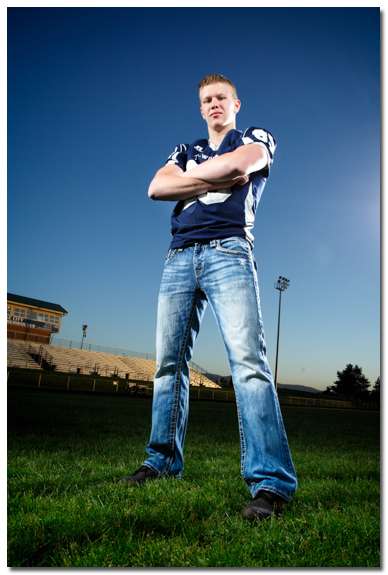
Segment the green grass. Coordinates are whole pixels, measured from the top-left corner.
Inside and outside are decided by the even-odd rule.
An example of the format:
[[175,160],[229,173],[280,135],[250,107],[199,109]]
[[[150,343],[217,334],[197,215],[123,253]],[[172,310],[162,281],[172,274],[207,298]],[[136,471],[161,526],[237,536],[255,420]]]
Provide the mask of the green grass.
[[240,516],[241,509],[251,498],[240,476],[238,427],[235,405],[205,402],[192,402],[185,451],[185,467],[182,480],[164,479],[137,487],[121,485],[119,479],[134,470],[146,457],[145,448],[150,433],[151,399],[14,390],[8,392],[8,567],[376,567],[380,565],[379,487],[380,413],[286,407],[282,410],[299,482],[298,490],[282,517],[264,522],[249,522]]

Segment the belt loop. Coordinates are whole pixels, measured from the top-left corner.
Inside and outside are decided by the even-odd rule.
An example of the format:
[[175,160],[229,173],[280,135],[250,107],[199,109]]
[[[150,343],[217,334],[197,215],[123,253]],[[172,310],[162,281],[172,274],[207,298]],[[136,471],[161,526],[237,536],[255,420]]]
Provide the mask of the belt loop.
[[217,243],[217,240],[211,240],[210,243],[210,247],[212,248],[216,247]]

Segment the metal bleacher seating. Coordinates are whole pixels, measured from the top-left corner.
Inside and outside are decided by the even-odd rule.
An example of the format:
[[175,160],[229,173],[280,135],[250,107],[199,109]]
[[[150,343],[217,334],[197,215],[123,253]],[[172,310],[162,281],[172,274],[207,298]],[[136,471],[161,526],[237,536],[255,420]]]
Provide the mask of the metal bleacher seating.
[[[63,347],[55,345],[26,342],[19,340],[7,340],[8,346],[7,362],[9,366],[34,368],[41,369],[38,363],[32,359],[28,351],[44,358],[53,366],[55,371],[71,373],[80,373],[88,375],[94,374],[105,377],[115,377],[148,381],[152,381],[156,370],[156,360],[134,357],[126,355],[117,355],[96,351]],[[190,385],[217,388],[221,387],[191,367],[190,374]],[[23,361],[16,362],[16,353],[19,349]]]
[[34,360],[28,352],[29,343],[24,341],[20,340],[7,339],[7,367],[15,367],[42,370],[41,366]]

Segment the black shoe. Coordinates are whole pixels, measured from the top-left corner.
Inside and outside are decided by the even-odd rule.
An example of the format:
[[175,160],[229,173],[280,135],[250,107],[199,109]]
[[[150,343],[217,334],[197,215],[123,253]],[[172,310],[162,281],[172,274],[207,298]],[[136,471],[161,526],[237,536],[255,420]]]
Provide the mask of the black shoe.
[[280,496],[268,491],[260,491],[257,495],[242,511],[242,515],[250,519],[259,519],[260,521],[268,518],[273,515],[277,516],[281,514],[285,507],[285,501]]
[[135,483],[139,484],[144,482],[148,480],[153,480],[157,478],[158,474],[153,471],[147,466],[143,465],[130,476],[126,476],[121,479],[121,483]]

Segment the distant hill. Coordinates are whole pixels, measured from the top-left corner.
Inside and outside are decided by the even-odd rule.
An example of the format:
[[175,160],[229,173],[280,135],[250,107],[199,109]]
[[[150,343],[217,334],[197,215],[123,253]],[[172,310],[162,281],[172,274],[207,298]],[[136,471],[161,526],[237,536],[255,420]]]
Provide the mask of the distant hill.
[[288,389],[296,391],[299,391],[311,393],[322,393],[322,390],[319,390],[311,387],[300,385],[292,385],[282,384],[278,383],[278,388],[283,390]]
[[[322,390],[314,389],[316,388],[300,385],[294,385],[282,384],[278,383],[278,389],[286,390],[287,389],[291,390],[296,391],[311,393],[322,393]],[[221,378],[224,382],[231,381],[231,376],[221,376],[217,374],[205,373],[204,375],[211,380],[217,384]]]

